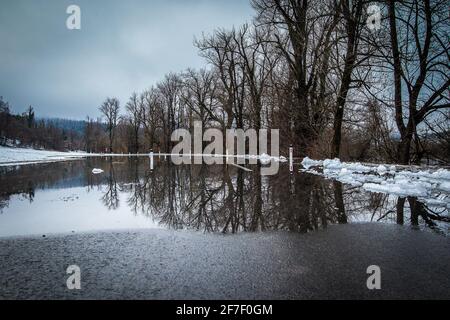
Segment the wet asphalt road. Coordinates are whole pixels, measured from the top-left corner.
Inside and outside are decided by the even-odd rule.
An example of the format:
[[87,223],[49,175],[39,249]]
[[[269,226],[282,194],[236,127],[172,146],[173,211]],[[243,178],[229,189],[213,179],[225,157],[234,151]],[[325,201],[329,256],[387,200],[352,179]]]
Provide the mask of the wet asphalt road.
[[[450,299],[450,238],[401,226],[374,223],[330,226],[327,230],[303,234],[283,232],[245,233],[234,235],[207,234],[184,231],[151,230],[52,235],[46,237],[6,238],[0,239],[0,298],[5,299],[408,299]],[[68,290],[66,286],[66,268],[74,263],[81,268],[81,290]],[[367,275],[366,270],[369,265],[378,265],[381,269],[381,290],[368,290],[366,286]]]

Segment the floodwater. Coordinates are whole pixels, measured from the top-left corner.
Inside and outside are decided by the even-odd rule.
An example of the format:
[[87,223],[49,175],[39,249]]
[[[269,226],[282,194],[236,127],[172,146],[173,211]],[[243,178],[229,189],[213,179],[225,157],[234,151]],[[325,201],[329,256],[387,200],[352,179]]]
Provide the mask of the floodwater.
[[[229,165],[175,165],[167,158],[155,156],[152,171],[149,158],[95,158],[53,163],[0,168],[0,237],[126,229],[157,228],[176,230],[183,229],[212,233],[260,232],[282,230],[303,233],[324,229],[329,225],[365,222],[399,224],[448,236],[450,232],[450,224],[438,219],[447,208],[430,208],[413,197],[401,198],[391,195],[373,193],[314,175],[298,172],[290,173],[288,165],[282,163],[278,174],[271,176],[261,176],[258,165],[247,165],[245,170]],[[96,167],[105,171],[96,175],[91,172]]]
[[[278,175],[261,176],[258,165],[247,165],[244,169],[229,165],[175,165],[169,161],[156,157],[151,170],[149,158],[94,158],[53,163],[0,168],[0,299],[406,299],[450,299],[450,244],[448,223],[438,220],[441,215],[414,198],[401,198],[368,192],[311,174],[296,172],[290,173],[288,165],[281,163]],[[69,290],[66,284],[68,266],[77,265],[81,271],[81,290]],[[370,291],[366,285],[368,266],[380,267],[382,288]],[[93,168],[102,169],[104,173],[93,175]]]

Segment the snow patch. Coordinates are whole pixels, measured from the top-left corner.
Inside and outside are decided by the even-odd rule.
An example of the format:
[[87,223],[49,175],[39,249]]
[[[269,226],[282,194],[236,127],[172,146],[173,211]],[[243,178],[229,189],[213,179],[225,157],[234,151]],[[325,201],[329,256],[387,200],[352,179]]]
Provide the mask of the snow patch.
[[411,186],[408,180],[404,180],[399,182],[393,183],[383,183],[379,184],[373,183],[367,183],[363,184],[362,188],[368,191],[388,194],[392,194],[405,197],[408,196],[420,197],[424,197],[428,196],[429,192],[429,188],[426,184],[422,184],[418,183]]
[[314,166],[321,166],[323,165],[323,161],[319,160],[315,160],[308,158],[310,157],[305,157],[302,162],[302,166],[306,169],[309,169]]
[[450,171],[442,168],[421,170],[416,167],[403,167],[400,169],[394,165],[379,165],[343,162],[337,159],[313,160],[307,157],[303,159],[302,164],[305,169],[301,171],[317,175],[321,175],[328,179],[336,180],[372,192],[382,193],[405,197],[410,196],[417,197],[422,201],[432,204],[436,206],[450,207]]
[[29,164],[40,162],[48,162],[61,161],[76,158],[83,157],[88,154],[82,151],[72,152],[64,152],[44,150],[39,150],[28,148],[16,148],[0,146],[0,166],[18,165]]
[[272,159],[268,154],[264,153],[259,156],[260,163],[261,162],[263,164],[268,164],[270,163]]

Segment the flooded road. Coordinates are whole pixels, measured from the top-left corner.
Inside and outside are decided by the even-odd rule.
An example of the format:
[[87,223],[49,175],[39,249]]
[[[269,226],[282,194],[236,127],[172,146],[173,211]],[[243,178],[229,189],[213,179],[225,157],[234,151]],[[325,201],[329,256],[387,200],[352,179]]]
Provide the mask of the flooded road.
[[[148,158],[93,158],[56,163],[0,168],[0,298],[68,298],[209,299],[412,298],[450,298],[450,252],[449,225],[432,214],[440,208],[430,208],[413,197],[399,198],[389,195],[373,193],[307,173],[290,173],[288,166],[281,165],[279,175],[261,177],[257,166],[246,165],[247,171],[234,166],[176,165],[157,156],[151,170]],[[82,274],[82,289],[73,291],[66,288],[66,267],[74,264],[80,266]],[[371,265],[379,266],[382,273],[382,290],[368,290],[366,268]],[[94,168],[104,170],[99,174],[92,174]]]
[[[450,244],[447,239],[428,232],[420,232],[396,225],[363,223],[359,224],[334,225],[325,230],[303,234],[283,231],[229,235],[155,229],[114,232],[80,233],[62,236],[31,237],[0,240],[0,298],[9,299],[232,299],[450,299],[450,278],[447,273],[450,262]],[[67,290],[66,283],[68,266],[76,264],[81,270],[81,290]],[[372,264],[381,268],[381,290],[368,290],[366,283],[368,276],[366,270]]]
[[[401,224],[449,236],[450,224],[439,218],[448,215],[447,207],[431,207],[413,197],[400,198],[396,196],[370,192],[311,174],[297,172],[290,174],[287,165],[281,165],[279,174],[271,176],[261,176],[257,166],[246,165],[247,171],[234,166],[210,165],[175,165],[170,161],[155,157],[153,170],[150,169],[149,158],[94,158],[64,162],[13,167],[0,167],[0,237],[121,229],[147,228],[186,229],[198,231],[232,233],[277,230],[285,230],[304,233],[325,228],[329,225],[359,222],[376,222]],[[102,174],[92,174],[94,168],[104,170]]]

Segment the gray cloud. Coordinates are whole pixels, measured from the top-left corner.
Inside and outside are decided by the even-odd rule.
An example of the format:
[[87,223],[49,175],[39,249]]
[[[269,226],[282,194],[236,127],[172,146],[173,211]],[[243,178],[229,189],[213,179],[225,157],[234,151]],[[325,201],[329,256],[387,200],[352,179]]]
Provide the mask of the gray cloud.
[[[30,104],[34,106],[39,116],[53,116],[83,119],[86,115],[98,116],[97,108],[106,96],[117,96],[123,104],[133,91],[141,91],[162,78],[167,72],[184,70],[188,67],[198,68],[204,64],[193,45],[193,38],[218,27],[230,28],[250,20],[253,13],[248,0],[178,0],[174,1],[154,0],[135,0],[131,1],[113,0],[73,0],[7,0],[0,3],[0,94],[12,104],[14,112],[21,112]],[[82,30],[67,30],[65,24],[67,16],[66,9],[71,3],[81,6]]]

